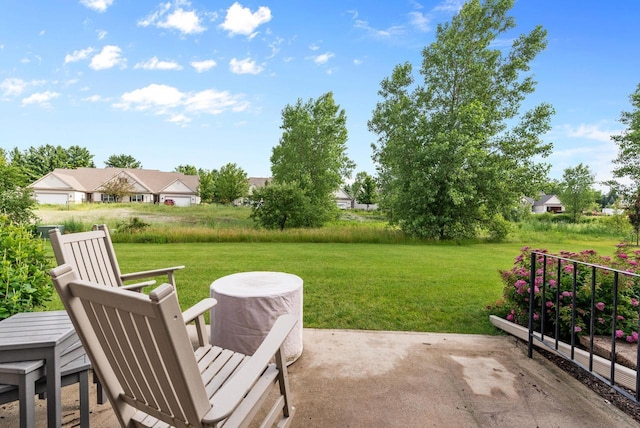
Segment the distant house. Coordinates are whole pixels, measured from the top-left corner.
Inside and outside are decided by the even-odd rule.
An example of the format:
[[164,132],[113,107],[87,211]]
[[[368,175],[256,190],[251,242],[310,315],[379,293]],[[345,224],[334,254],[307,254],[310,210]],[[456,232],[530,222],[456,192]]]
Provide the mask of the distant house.
[[178,206],[186,206],[200,204],[200,198],[198,194],[199,176],[187,175],[177,172],[164,172],[157,170],[114,168],[78,168],[76,169],[56,169],[28,186],[33,190],[37,202],[41,204],[60,204],[94,202],[113,202],[113,196],[102,192],[104,186],[115,181],[125,181],[134,190],[130,196],[125,196],[121,202],[133,202],[161,204],[165,203]]
[[535,214],[548,213],[546,212],[555,213],[561,213],[565,211],[564,207],[561,202],[556,195],[549,195],[543,194],[539,200],[534,200],[533,198],[525,197],[524,199],[527,204],[531,206],[531,212]]
[[250,177],[249,180],[249,194],[252,194],[254,190],[260,188],[265,187],[268,183],[272,181],[272,178],[262,177]]
[[353,208],[354,200],[344,189],[340,188],[334,192],[334,197],[336,201],[338,208],[343,209],[349,209]]

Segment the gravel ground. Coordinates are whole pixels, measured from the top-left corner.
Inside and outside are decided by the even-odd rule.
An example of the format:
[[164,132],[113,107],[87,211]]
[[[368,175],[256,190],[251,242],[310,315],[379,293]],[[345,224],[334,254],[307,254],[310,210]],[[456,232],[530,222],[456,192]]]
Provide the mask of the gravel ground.
[[614,389],[609,385],[575,364],[563,358],[541,349],[536,349],[539,353],[551,361],[566,372],[570,374],[575,378],[598,394],[607,401],[613,404],[640,423],[640,405]]

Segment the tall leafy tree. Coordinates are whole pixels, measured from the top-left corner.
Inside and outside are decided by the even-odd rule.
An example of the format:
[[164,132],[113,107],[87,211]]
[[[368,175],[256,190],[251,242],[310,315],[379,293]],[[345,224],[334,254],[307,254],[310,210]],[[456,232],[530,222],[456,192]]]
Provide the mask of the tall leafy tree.
[[333,195],[345,179],[349,177],[355,166],[346,153],[346,142],[348,137],[345,112],[334,100],[332,92],[328,92],[315,100],[311,99],[304,103],[299,98],[295,105],[287,105],[282,112],[282,134],[279,144],[273,148],[271,159],[271,169],[274,182],[283,183],[298,183],[309,203],[312,209],[307,212],[308,217],[305,226],[320,226],[335,217],[338,209]]
[[237,166],[235,163],[229,163],[220,168],[213,186],[213,193],[214,201],[224,204],[229,204],[236,200],[247,196],[249,189],[249,184],[248,177],[245,171]]
[[411,64],[407,63],[396,66],[390,77],[383,79],[379,93],[383,100],[377,104],[369,123],[369,129],[378,135],[377,143],[373,144],[373,158],[377,165],[382,194],[381,204],[393,225],[397,224],[409,235],[439,239],[474,236],[479,229],[487,229],[497,239],[505,232],[503,217],[518,205],[522,195],[535,194],[545,180],[550,166],[535,160],[549,155],[552,145],[544,143],[540,136],[549,130],[553,109],[549,104],[543,103],[521,114],[520,107],[526,96],[535,90],[535,81],[528,73],[530,62],[546,47],[546,31],[539,27],[514,39],[508,52],[504,53],[494,42],[515,27],[515,20],[507,14],[513,5],[513,0],[470,0],[449,23],[438,25],[435,42],[423,49],[421,66],[422,84],[415,84]]
[[138,169],[142,168],[141,162],[137,160],[131,155],[121,154],[116,155],[114,154],[109,157],[105,163],[105,167],[110,168],[125,168]]
[[622,184],[618,181],[610,182],[614,189],[619,192],[622,197],[624,207],[628,215],[629,220],[633,227],[636,235],[636,244],[640,236],[640,83],[635,90],[630,96],[631,111],[622,111],[620,121],[627,128],[620,134],[612,136],[612,140],[618,145],[618,156],[613,162],[615,166],[613,170],[613,176],[617,179],[626,179],[629,184]]
[[593,187],[595,180],[594,174],[590,171],[589,167],[580,163],[575,167],[565,168],[560,186],[561,190],[558,196],[565,208],[573,218],[575,223],[582,214],[584,210],[593,206],[596,198],[596,193]]

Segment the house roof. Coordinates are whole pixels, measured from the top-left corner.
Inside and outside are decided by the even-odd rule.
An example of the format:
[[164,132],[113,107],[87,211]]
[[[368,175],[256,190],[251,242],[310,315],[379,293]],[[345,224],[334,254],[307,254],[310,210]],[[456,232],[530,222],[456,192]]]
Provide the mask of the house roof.
[[51,189],[51,178],[55,178],[67,185],[69,189],[85,192],[91,192],[96,191],[105,183],[119,176],[126,175],[133,181],[146,189],[151,193],[160,193],[165,189],[173,185],[177,182],[181,183],[194,193],[197,191],[199,183],[199,176],[187,175],[177,172],[164,172],[157,170],[118,168],[92,168],[60,169],[58,168],[30,185],[28,186],[34,189]]
[[546,194],[541,196],[539,200],[534,202],[534,205],[539,206],[546,206],[550,205],[559,206],[562,204],[555,194],[547,195]]

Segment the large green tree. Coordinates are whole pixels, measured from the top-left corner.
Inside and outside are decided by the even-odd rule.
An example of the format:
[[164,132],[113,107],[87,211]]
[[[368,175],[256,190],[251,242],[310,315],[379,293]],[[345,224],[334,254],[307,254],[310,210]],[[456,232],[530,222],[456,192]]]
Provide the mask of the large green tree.
[[11,165],[23,170],[29,183],[33,182],[57,168],[72,169],[83,167],[94,168],[93,155],[85,148],[77,146],[70,146],[67,150],[61,146],[44,145],[37,147],[30,147],[22,152],[15,148],[11,151],[10,155]]
[[292,182],[282,184],[276,183],[268,184],[264,187],[255,189],[251,195],[250,199],[252,210],[251,216],[257,224],[268,229],[276,229],[283,230],[286,228],[302,227],[306,225],[309,209],[309,199],[297,183]]
[[338,210],[334,197],[334,193],[351,173],[355,166],[346,153],[346,143],[348,136],[345,111],[335,103],[332,92],[321,95],[317,100],[310,99],[304,103],[299,98],[295,105],[287,105],[282,112],[282,134],[279,144],[273,148],[271,159],[271,169],[274,182],[282,184],[295,182],[299,185],[312,208],[307,211],[307,218],[304,226],[317,227],[336,217]]
[[627,127],[622,133],[612,136],[612,140],[618,145],[618,156],[613,162],[615,166],[613,170],[614,178],[627,180],[624,184],[617,181],[608,183],[622,195],[622,205],[626,209],[629,220],[633,227],[636,235],[636,243],[638,243],[640,235],[640,83],[630,97],[632,110],[621,112],[620,122]]
[[574,167],[566,168],[563,173],[563,177],[560,183],[560,191],[558,196],[568,212],[572,217],[574,222],[578,220],[584,211],[594,205],[597,196],[593,186],[595,179],[594,174],[590,171],[589,167],[581,163]]
[[218,171],[214,169],[212,170],[200,169],[198,170],[199,182],[199,193],[202,203],[209,203],[213,202],[214,196],[214,189],[215,181],[218,175]]
[[381,204],[392,224],[397,224],[409,235],[439,239],[475,236],[478,230],[487,229],[495,237],[501,237],[505,231],[503,218],[518,205],[522,195],[535,194],[546,179],[549,165],[535,161],[549,155],[553,145],[544,143],[540,136],[549,130],[553,108],[546,102],[520,114],[521,103],[535,88],[535,81],[528,73],[530,62],[546,47],[546,31],[540,27],[513,39],[510,49],[498,48],[496,41],[514,37],[508,32],[515,27],[515,20],[507,14],[513,5],[513,0],[470,0],[449,23],[438,24],[435,42],[423,49],[422,84],[415,84],[411,65],[407,63],[396,66],[390,77],[383,79],[379,93],[383,100],[377,104],[369,123],[369,129],[378,135],[377,143],[373,144],[373,158],[377,165],[382,194]]
[[124,154],[114,154],[109,157],[105,163],[105,167],[110,168],[124,168],[139,169],[143,167],[140,161],[136,160],[133,156]]
[[249,189],[249,184],[248,177],[245,171],[234,163],[229,163],[220,168],[213,184],[213,198],[216,203],[228,204],[233,202],[248,195]]
[[357,203],[364,204],[368,206],[377,202],[378,198],[378,192],[376,179],[364,171],[362,171],[357,173],[354,181],[352,185],[348,187],[348,190]]

